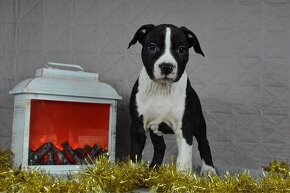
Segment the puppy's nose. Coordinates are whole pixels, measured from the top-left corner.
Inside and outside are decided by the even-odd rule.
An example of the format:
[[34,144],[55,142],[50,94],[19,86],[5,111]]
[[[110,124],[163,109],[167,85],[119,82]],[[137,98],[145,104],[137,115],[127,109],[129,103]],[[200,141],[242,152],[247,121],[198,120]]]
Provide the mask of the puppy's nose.
[[161,69],[161,73],[165,75],[166,75],[170,74],[173,70],[173,65],[169,63],[163,63],[159,65],[160,69]]

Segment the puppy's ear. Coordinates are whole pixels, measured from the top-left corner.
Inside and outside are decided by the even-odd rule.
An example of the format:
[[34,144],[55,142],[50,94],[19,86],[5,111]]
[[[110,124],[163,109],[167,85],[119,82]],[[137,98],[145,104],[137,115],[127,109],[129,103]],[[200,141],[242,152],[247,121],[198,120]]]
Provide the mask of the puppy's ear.
[[147,33],[152,30],[155,26],[152,24],[146,24],[148,25],[144,25],[139,28],[135,34],[132,40],[131,40],[127,49],[129,49],[131,46],[132,45],[136,43],[138,41],[142,44],[144,38]]
[[196,36],[193,32],[186,28],[186,27],[183,26],[179,28],[185,33],[185,34],[187,38],[189,45],[189,47],[193,47],[196,53],[201,54],[203,57],[204,55],[203,51],[202,51],[198,40]]

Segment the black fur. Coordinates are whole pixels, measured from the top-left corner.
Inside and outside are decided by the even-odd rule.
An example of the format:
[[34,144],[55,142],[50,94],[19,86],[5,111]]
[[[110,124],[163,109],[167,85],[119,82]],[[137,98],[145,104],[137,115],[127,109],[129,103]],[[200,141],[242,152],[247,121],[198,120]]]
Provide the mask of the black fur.
[[[172,54],[177,62],[178,64],[178,75],[174,82],[177,82],[180,78],[185,69],[186,63],[187,65],[189,55],[188,50],[189,48],[194,47],[194,50],[199,54],[204,55],[200,47],[199,41],[196,37],[193,32],[184,27],[178,28],[176,26],[169,24],[164,24],[156,26],[156,27],[152,24],[147,24],[139,28],[130,42],[128,48],[129,48],[138,41],[141,43],[142,47],[141,55],[143,63],[146,69],[147,73],[152,80],[154,80],[153,71],[154,64],[157,59],[164,53],[164,47],[165,31],[166,27],[170,27],[172,31]],[[153,43],[156,47],[157,50],[151,51],[149,46]],[[181,45],[185,47],[184,52],[179,52],[179,48]]]
[[135,162],[140,161],[142,158],[142,154],[146,141],[146,136],[145,131],[143,127],[143,115],[139,116],[139,114],[137,111],[136,98],[136,94],[138,91],[138,80],[137,80],[134,85],[132,91],[129,104],[131,121],[130,134],[131,143],[130,158]]
[[[176,28],[178,27],[168,24],[164,24],[156,26],[150,24],[140,27],[129,44],[129,47],[139,41],[142,45],[141,57],[147,73],[150,78],[154,81],[153,71],[154,63],[164,52],[164,47],[165,31],[166,27],[170,27],[171,31],[171,41],[172,43],[171,52],[178,64],[178,74],[175,83],[179,80],[183,73],[187,64],[189,55],[188,50],[192,47],[194,48],[195,52],[204,56],[204,54],[200,47],[198,40],[193,32],[184,27]],[[182,121],[182,133],[184,138],[189,145],[192,145],[193,140],[193,136],[195,136],[197,140],[201,158],[205,161],[206,164],[214,167],[213,164],[209,144],[206,135],[206,125],[201,106],[200,101],[196,93],[192,87],[189,80],[187,80],[185,105],[185,109]],[[142,153],[145,145],[146,139],[145,129],[143,127],[143,116],[137,112],[136,95],[138,92],[138,81],[137,79],[132,90],[130,101],[130,113],[132,122],[130,130],[131,144],[131,149],[130,156],[133,161],[140,161],[142,157]],[[154,147],[154,153],[152,161],[150,165],[152,167],[160,165],[162,163],[166,146],[163,137],[155,134],[149,129],[150,133],[150,137]],[[163,121],[159,126],[159,130],[165,134],[174,134],[173,130],[165,123]],[[184,46],[184,52],[180,52],[180,46]],[[156,46],[154,50],[149,47],[153,44]]]
[[214,167],[212,160],[210,148],[206,133],[206,123],[202,112],[202,108],[200,102],[199,97],[191,86],[189,79],[187,81],[186,95],[186,99],[185,106],[186,106],[182,122],[183,122],[183,125],[182,130],[183,136],[188,144],[191,145],[193,141],[193,136],[195,136],[197,140],[201,158],[205,161],[206,164],[211,166]]

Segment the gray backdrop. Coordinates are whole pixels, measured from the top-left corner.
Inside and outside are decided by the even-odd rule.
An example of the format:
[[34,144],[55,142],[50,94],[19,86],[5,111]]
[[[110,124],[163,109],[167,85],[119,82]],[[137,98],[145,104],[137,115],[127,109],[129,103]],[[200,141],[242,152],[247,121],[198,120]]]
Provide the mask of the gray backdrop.
[[[42,67],[49,61],[78,64],[84,67],[87,71],[100,73],[101,80],[112,85],[123,98],[118,107],[117,144],[117,154],[120,158],[129,152],[129,130],[128,101],[132,86],[137,77],[142,65],[139,54],[141,46],[136,44],[129,50],[125,49],[135,32],[141,25],[151,23],[172,23],[180,26],[184,25],[196,33],[206,57],[199,56],[191,49],[190,60],[187,66],[187,73],[202,102],[204,112],[208,127],[208,135],[210,142],[214,161],[216,166],[259,168],[273,159],[290,159],[290,134],[289,130],[290,122],[289,111],[290,103],[289,80],[290,48],[290,0],[182,0],[178,1],[152,0],[105,0],[101,1],[93,0],[0,0],[0,144],[2,148],[9,148],[11,141],[11,130],[13,111],[13,97],[8,95],[8,91],[12,89],[21,80],[34,76],[35,70]],[[172,136],[167,138],[167,161],[173,160],[176,155],[175,140]],[[145,158],[150,158],[152,147],[148,144],[145,154]],[[196,164],[201,162],[195,145],[194,159]]]

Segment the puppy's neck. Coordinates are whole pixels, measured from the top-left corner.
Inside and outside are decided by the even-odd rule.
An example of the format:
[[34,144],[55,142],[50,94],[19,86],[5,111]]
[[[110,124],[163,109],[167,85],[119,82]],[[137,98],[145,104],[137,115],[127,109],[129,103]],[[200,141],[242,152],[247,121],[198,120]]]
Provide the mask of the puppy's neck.
[[139,85],[138,89],[140,93],[141,92],[148,94],[146,95],[170,95],[174,93],[179,92],[180,89],[184,88],[184,85],[186,88],[187,79],[187,75],[185,71],[178,82],[171,83],[159,82],[154,81],[151,79],[150,78],[147,73],[145,67],[143,67],[140,74],[139,79]]

